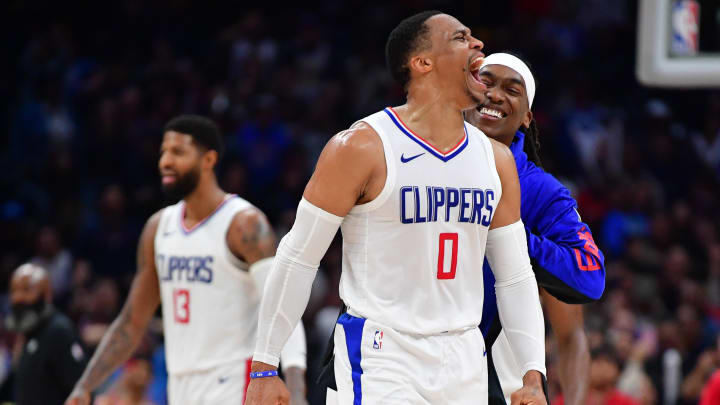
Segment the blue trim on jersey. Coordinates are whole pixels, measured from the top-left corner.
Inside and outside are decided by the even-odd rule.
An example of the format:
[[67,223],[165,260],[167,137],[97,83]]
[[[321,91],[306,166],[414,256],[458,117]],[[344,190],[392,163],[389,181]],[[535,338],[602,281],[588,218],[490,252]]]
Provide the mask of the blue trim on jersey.
[[209,215],[189,229],[186,228],[184,224],[184,218],[186,210],[186,206],[183,200],[182,205],[180,212],[179,219],[181,232],[186,236],[190,234],[197,229],[201,227],[206,223],[218,212],[231,200],[238,197],[237,195],[231,194],[222,201]]
[[351,372],[353,384],[354,400],[352,405],[361,405],[362,399],[362,394],[361,379],[363,372],[361,365],[361,347],[363,330],[366,319],[354,317],[344,312],[339,318],[337,322],[343,326],[346,339],[347,350],[352,372]]
[[457,147],[455,151],[447,155],[442,154],[424,142],[413,134],[401,124],[390,110],[387,108],[383,110],[391,119],[398,129],[411,139],[430,153],[444,162],[446,162],[456,156],[466,148],[469,142],[469,137],[467,129],[464,125],[465,138],[461,145]]

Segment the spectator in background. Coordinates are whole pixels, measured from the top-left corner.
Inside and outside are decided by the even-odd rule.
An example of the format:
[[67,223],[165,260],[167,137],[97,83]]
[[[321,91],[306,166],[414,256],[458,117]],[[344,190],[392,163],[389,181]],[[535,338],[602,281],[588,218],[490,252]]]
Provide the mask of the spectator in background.
[[98,214],[97,218],[90,218],[80,241],[81,252],[93,262],[96,273],[103,276],[117,277],[127,276],[134,265],[132,259],[135,248],[135,239],[139,231],[138,223],[128,216],[127,203],[127,194],[120,185],[114,184],[106,187],[100,197]]
[[36,240],[36,256],[31,259],[32,263],[47,270],[52,288],[53,295],[57,297],[62,296],[70,289],[71,269],[73,260],[71,252],[62,246],[57,231],[51,227],[43,227],[38,233]]
[[720,336],[718,336],[716,348],[708,352],[707,351],[708,357],[715,361],[711,362],[704,359],[700,360],[698,367],[703,369],[699,374],[705,373],[709,369],[708,364],[711,363],[714,368],[714,370],[702,390],[700,397],[699,405],[715,405],[720,404]]
[[693,403],[699,400],[701,405],[720,404],[720,336],[718,336],[716,346],[702,353],[699,358],[694,368],[683,381],[681,389],[683,399],[689,403]]
[[70,320],[53,309],[50,283],[47,272],[39,266],[32,264],[26,264],[19,267],[12,276],[10,289],[11,311],[5,321],[5,326],[18,334],[17,350],[15,354],[14,385],[15,397],[17,405],[49,405],[62,404],[82,372],[87,360],[86,356]]
[[[617,384],[620,373],[620,364],[614,349],[610,346],[606,345],[602,345],[592,350],[591,355],[590,387],[586,403],[589,405],[640,405],[640,403],[623,393],[617,389]],[[563,396],[558,396],[552,405],[563,405],[564,401]]]
[[99,396],[95,403],[98,405],[155,405],[154,402],[146,398],[146,392],[152,380],[152,370],[151,365],[146,359],[134,359],[127,362],[123,368],[123,373],[113,386],[109,389],[107,393]]

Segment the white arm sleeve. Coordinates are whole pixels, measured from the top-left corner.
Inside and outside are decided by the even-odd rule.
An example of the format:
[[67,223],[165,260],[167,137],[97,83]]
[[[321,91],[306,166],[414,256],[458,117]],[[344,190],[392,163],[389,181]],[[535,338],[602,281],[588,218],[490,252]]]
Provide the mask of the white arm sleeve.
[[515,359],[520,366],[522,377],[530,370],[537,370],[544,374],[546,373],[545,365],[544,320],[540,302],[537,283],[529,259],[525,230],[522,220],[513,224],[491,230],[488,234],[486,249],[486,256],[496,279],[495,286],[499,314],[501,323],[511,347]]
[[[306,345],[305,330],[301,320],[296,326],[287,342],[281,351],[280,360],[283,368],[297,367],[305,370],[307,362],[306,357],[307,350]],[[274,259],[274,257],[268,257],[260,260],[252,264],[249,269],[249,273],[253,278],[259,292],[263,296],[267,278],[271,270]]]
[[258,335],[253,360],[277,366],[281,350],[299,321],[308,303],[312,285],[320,262],[330,245],[343,219],[313,205],[303,198],[299,204],[294,225],[290,231],[280,242],[272,269],[267,279],[259,314]]

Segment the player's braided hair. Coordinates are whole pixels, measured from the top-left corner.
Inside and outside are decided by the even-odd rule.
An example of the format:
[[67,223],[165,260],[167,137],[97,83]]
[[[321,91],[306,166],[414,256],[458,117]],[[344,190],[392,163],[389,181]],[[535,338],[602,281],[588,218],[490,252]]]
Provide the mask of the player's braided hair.
[[519,130],[526,135],[524,141],[523,149],[528,156],[529,160],[539,167],[542,167],[542,165],[539,153],[540,150],[539,133],[535,119],[533,118],[528,126],[521,126]]

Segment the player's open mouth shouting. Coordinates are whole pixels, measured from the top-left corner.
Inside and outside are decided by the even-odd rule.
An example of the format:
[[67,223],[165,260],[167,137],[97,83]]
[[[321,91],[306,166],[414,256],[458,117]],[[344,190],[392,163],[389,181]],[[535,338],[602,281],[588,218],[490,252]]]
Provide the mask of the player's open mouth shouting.
[[468,65],[468,71],[470,78],[469,82],[472,87],[471,91],[480,93],[484,92],[487,88],[485,84],[481,80],[479,73],[483,63],[485,55],[481,52],[477,52],[469,58]]

